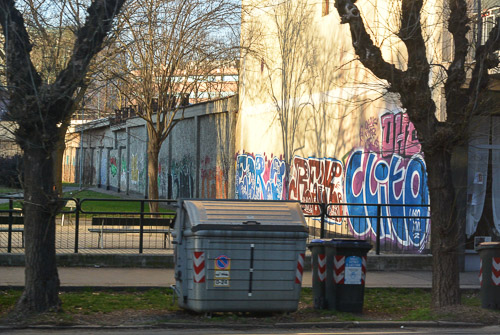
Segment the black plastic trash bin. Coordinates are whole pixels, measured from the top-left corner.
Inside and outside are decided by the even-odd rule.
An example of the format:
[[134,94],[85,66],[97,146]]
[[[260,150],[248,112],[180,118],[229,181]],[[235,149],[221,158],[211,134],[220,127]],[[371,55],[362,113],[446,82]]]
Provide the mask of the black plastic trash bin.
[[308,247],[311,251],[312,275],[313,305],[315,309],[323,309],[326,307],[325,294],[326,268],[326,258],[324,244],[324,240],[312,240]]
[[490,309],[500,309],[500,242],[483,242],[476,248],[479,253],[481,262],[479,279],[481,287],[480,292],[482,307]]
[[361,313],[363,308],[365,280],[366,276],[366,261],[368,251],[372,248],[371,244],[364,240],[340,239],[325,243],[328,267],[327,268],[327,278],[325,291],[327,308],[345,312]]

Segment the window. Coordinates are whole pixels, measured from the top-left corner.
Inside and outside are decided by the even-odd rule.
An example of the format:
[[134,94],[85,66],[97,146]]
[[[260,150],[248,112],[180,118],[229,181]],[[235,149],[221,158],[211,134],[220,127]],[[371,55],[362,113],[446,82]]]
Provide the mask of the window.
[[496,18],[500,15],[500,7],[496,7],[486,11],[482,13],[482,39],[481,41],[483,45],[487,40],[489,36],[490,31],[492,30],[496,22]]
[[238,81],[238,76],[236,75],[224,75],[222,80],[225,82],[234,82]]
[[466,233],[468,239],[468,243],[472,246],[473,236],[498,236],[500,233],[500,117],[496,116],[477,116],[472,119],[468,151],[468,167]]

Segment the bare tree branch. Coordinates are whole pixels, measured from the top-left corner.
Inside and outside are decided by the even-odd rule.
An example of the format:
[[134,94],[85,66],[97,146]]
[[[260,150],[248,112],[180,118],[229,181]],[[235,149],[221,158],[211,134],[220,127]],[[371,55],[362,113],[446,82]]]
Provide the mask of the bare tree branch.
[[341,24],[349,23],[353,46],[356,53],[359,57],[360,62],[371,71],[379,78],[386,80],[390,84],[389,91],[395,91],[395,87],[400,87],[403,77],[403,72],[384,60],[381,53],[380,48],[375,45],[372,40],[366,29],[359,10],[355,4],[355,1],[347,0],[336,0],[335,5],[341,18]]

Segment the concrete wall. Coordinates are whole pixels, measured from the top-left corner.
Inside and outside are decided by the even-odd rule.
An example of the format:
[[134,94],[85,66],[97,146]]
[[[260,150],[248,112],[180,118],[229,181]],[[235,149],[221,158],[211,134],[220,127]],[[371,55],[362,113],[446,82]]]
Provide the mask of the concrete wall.
[[[234,194],[234,179],[228,177],[234,174],[234,129],[236,121],[237,96],[212,102],[202,103],[186,108],[183,113],[179,112],[177,116],[179,121],[161,147],[159,158],[158,181],[160,198],[199,197],[208,198],[231,198]],[[136,117],[116,125],[110,125],[109,119],[101,119],[85,125],[83,129],[83,152],[82,157],[79,138],[68,143],[63,161],[63,177],[66,182],[79,182],[81,174],[83,184],[96,186],[117,191],[143,196],[147,196],[147,133],[144,120]],[[81,134],[81,128],[75,130],[73,134]],[[83,162],[81,171],[79,161]]]

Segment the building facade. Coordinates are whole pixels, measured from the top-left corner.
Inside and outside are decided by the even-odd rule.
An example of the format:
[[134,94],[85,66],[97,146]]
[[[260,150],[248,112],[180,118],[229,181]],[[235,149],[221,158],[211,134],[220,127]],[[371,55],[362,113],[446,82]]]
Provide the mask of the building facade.
[[[366,204],[388,204],[382,208],[382,216],[406,217],[416,215],[425,217],[429,215],[429,197],[425,162],[415,128],[400,105],[398,97],[388,92],[386,83],[378,79],[358,61],[353,49],[348,25],[342,25],[332,1],[291,0],[282,2],[245,0],[243,4],[242,33],[243,50],[253,48],[253,52],[243,53],[240,71],[240,107],[236,136],[236,197],[243,199],[288,199],[306,202],[347,203],[348,205],[330,206],[329,214],[337,217],[329,219],[329,231],[349,231],[359,238],[374,239],[379,235],[383,244],[391,244],[397,249],[410,248],[420,253],[427,249],[430,233],[430,220],[394,219],[384,218],[379,231],[370,217],[377,217],[377,208]],[[391,31],[390,23],[397,22],[397,12],[385,2],[359,4],[365,21],[372,31],[385,59],[400,68],[404,68],[407,56],[403,43]],[[443,46],[445,37],[439,17],[435,10],[428,10],[424,22],[429,43]],[[429,48],[428,56],[432,63],[444,63],[447,55],[443,47]],[[308,206],[306,214],[319,214],[319,206]],[[347,216],[367,216],[362,220],[348,220]],[[439,102],[439,88],[434,94]],[[438,103],[438,118],[442,114]]]

